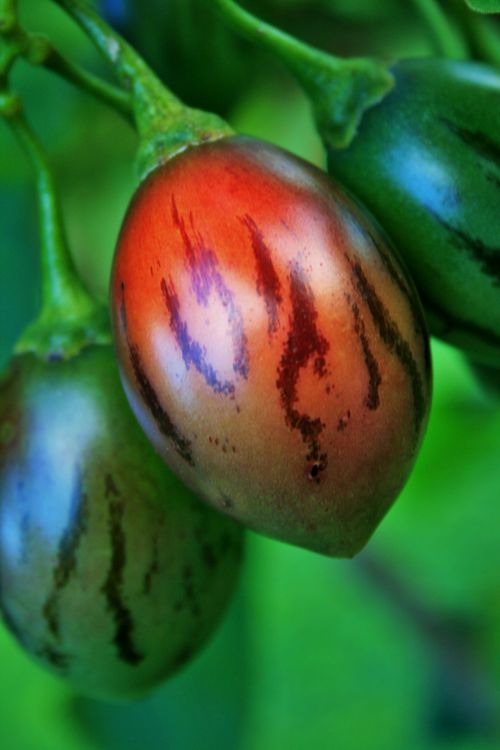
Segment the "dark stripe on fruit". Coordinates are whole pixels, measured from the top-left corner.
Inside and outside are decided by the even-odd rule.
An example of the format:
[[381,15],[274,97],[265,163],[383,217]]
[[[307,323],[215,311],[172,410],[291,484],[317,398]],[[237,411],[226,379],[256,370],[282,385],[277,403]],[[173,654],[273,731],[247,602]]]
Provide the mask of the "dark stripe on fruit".
[[302,269],[295,265],[291,268],[290,281],[290,294],[292,313],[289,319],[290,327],[284,351],[278,368],[276,385],[280,393],[281,403],[285,413],[285,419],[290,428],[299,431],[309,450],[307,459],[319,462],[319,470],[326,468],[327,455],[321,452],[319,437],[324,427],[320,418],[313,418],[306,414],[302,414],[294,407],[298,399],[297,388],[301,369],[306,367],[310,360],[313,360],[313,369],[318,378],[324,378],[327,374],[325,357],[329,349],[329,343],[317,329],[317,312],[314,305],[314,299],[312,291],[306,280]]
[[365,398],[364,402],[368,409],[375,410],[379,407],[380,403],[379,387],[381,383],[381,377],[378,363],[371,350],[366,334],[364,322],[359,311],[358,305],[354,302],[350,302],[355,322],[354,327],[355,331],[360,341],[362,349],[369,380],[368,387],[368,393]]
[[68,655],[58,650],[48,643],[42,646],[41,648],[36,651],[36,655],[47,663],[53,668],[64,673],[68,668],[70,659]]
[[189,465],[194,466],[194,462],[191,451],[192,443],[181,434],[161,404],[155,390],[144,369],[138,347],[132,344],[129,338],[127,330],[127,321],[125,299],[125,285],[122,281],[121,286],[122,297],[121,304],[121,313],[123,317],[125,338],[129,349],[129,354],[132,367],[139,390],[143,399],[161,432],[165,437],[173,442],[176,451]]
[[426,402],[422,380],[416,363],[408,343],[403,338],[396,324],[391,318],[389,313],[365,275],[359,263],[346,256],[351,266],[354,284],[368,308],[375,326],[387,349],[397,357],[409,378],[414,402],[414,418],[415,432],[419,433],[421,425],[426,413]]
[[207,542],[201,546],[201,554],[204,565],[209,569],[212,569],[216,567],[219,561],[216,555],[213,545]]
[[266,308],[268,319],[268,330],[269,336],[277,330],[279,320],[278,309],[282,302],[281,284],[273,264],[271,256],[271,252],[264,240],[262,232],[258,228],[254,221],[248,214],[240,220],[248,229],[250,233],[256,266],[257,292],[259,296],[263,296]]
[[214,392],[228,396],[234,396],[235,384],[227,380],[222,381],[218,379],[217,373],[213,366],[206,360],[206,348],[190,336],[185,322],[180,317],[180,305],[175,288],[171,280],[169,284],[162,278],[161,285],[161,290],[170,318],[170,325],[182,354],[183,360],[187,369],[193,364],[195,368],[202,376],[207,384]]
[[192,447],[191,441],[181,435],[178,429],[160,403],[158,397],[154,388],[146,374],[137,348],[128,342],[131,361],[137,383],[142,397],[149,409],[159,429],[165,437],[172,441],[176,451],[189,465],[194,466],[194,462],[191,449]]
[[188,603],[192,615],[198,618],[201,614],[201,609],[193,579],[193,571],[190,565],[184,565],[182,572],[182,581],[186,604]]
[[125,300],[125,285],[122,279],[120,284],[121,294],[121,299],[119,307],[119,322],[122,329],[127,336],[128,327],[126,311]]
[[179,214],[173,195],[172,198],[172,214],[173,220],[181,235],[190,272],[192,285],[198,304],[207,306],[209,297],[214,288],[226,312],[232,338],[234,355],[233,366],[234,373],[245,379],[248,377],[249,364],[248,345],[247,338],[244,332],[243,315],[234,300],[233,294],[226,284],[218,268],[218,263],[215,252],[206,246],[200,233],[195,229],[193,215],[190,215],[191,238],[186,228],[184,220]]
[[55,638],[60,638],[60,595],[69,582],[77,567],[77,553],[82,538],[87,531],[88,523],[88,499],[86,494],[82,492],[82,475],[78,472],[74,482],[67,526],[62,535],[59,544],[56,563],[52,573],[53,587],[42,609],[43,616],[47,623],[48,629]]
[[108,523],[111,546],[111,559],[110,566],[106,580],[101,589],[106,598],[109,611],[111,612],[115,625],[115,633],[113,642],[116,647],[120,659],[132,665],[136,665],[144,659],[144,655],[137,650],[132,639],[132,635],[134,627],[131,613],[123,601],[122,594],[123,575],[126,565],[126,537],[122,526],[124,511],[124,502],[120,499],[114,499],[109,501],[108,510],[109,514]]
[[159,546],[158,531],[153,537],[151,541],[152,551],[151,561],[149,566],[144,575],[143,584],[143,594],[146,595],[150,593],[152,584],[153,577],[160,571],[159,556]]
[[490,246],[485,244],[481,239],[473,237],[470,234],[446,221],[443,217],[429,207],[427,207],[428,211],[434,218],[448,233],[453,244],[460,249],[465,251],[472,259],[480,265],[482,271],[487,275],[491,277],[495,286],[500,286],[500,246]]
[[[403,293],[405,297],[409,299],[410,304],[413,304],[413,299],[411,298],[409,286],[401,272],[396,266],[391,255],[385,248],[382,242],[379,241],[376,234],[366,229],[367,234],[376,249],[385,269],[391,278]],[[417,318],[420,311],[416,307],[417,315]]]
[[462,127],[447,118],[443,117],[439,119],[452,133],[460,138],[465,144],[473,149],[477,155],[499,168],[500,168],[500,145],[485,134],[477,131],[472,131]]
[[429,374],[431,370],[431,361],[430,348],[427,344],[427,326],[423,310],[421,306],[418,302],[417,294],[410,286],[403,274],[394,261],[391,251],[380,242],[375,234],[367,230],[370,238],[379,254],[385,269],[401,291],[409,306],[412,317],[415,333],[424,338],[426,343],[424,349],[426,372]]
[[495,174],[492,172],[488,171],[484,174],[486,175],[486,179],[494,184],[496,188],[500,189],[500,177],[499,177]]
[[107,472],[104,477],[105,491],[105,497],[108,498],[112,496],[118,496],[119,492],[117,487],[111,474]]

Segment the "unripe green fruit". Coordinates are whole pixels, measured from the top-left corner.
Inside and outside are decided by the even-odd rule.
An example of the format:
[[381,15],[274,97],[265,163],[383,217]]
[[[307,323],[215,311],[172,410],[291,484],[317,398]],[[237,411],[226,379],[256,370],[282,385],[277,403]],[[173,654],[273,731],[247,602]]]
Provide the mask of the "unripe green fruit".
[[421,59],[399,61],[393,69],[397,84],[388,97],[365,114],[357,136],[349,148],[329,152],[329,172],[358,197],[384,226],[407,264],[422,299],[432,333],[463,350],[474,362],[500,368],[500,76],[497,69],[471,62]]
[[235,586],[241,555],[241,531],[236,524],[202,505],[162,464],[133,418],[120,385],[111,347],[92,345],[68,361],[45,362],[32,355],[16,356],[0,386],[0,606],[9,629],[34,657],[85,693],[116,700],[144,693],[190,658],[213,631]]

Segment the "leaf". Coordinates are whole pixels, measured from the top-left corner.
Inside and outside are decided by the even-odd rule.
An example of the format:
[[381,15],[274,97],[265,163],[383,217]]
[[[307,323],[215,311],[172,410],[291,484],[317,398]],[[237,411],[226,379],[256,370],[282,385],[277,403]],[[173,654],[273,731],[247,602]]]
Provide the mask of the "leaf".
[[466,0],[467,4],[473,10],[482,13],[500,13],[500,0]]

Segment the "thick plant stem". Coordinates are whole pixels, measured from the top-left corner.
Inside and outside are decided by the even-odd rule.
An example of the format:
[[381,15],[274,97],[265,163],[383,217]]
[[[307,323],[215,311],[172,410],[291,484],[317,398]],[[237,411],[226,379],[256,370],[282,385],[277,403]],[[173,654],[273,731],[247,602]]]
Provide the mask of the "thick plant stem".
[[413,0],[415,6],[427,25],[434,38],[436,45],[444,57],[455,59],[467,59],[469,55],[469,51],[465,40],[458,30],[453,25],[447,17],[445,13],[436,0]]
[[228,125],[216,116],[187,107],[171,92],[167,89],[135,50],[94,11],[83,0],[55,0],[82,28],[114,69],[124,90],[130,94],[133,112],[140,139],[140,145],[138,157],[140,174],[143,176],[160,164],[190,146],[233,134]]
[[352,58],[344,59],[333,56],[312,47],[258,19],[231,0],[209,0],[219,11],[222,17],[243,35],[274,53],[290,69],[310,98],[317,124],[324,142],[331,148],[346,148],[355,136],[364,111],[380,101],[395,84],[387,65],[371,58]]
[[141,124],[141,113],[146,118],[160,117],[164,114],[173,114],[184,108],[182,104],[173,93],[169,92],[143,60],[127,42],[123,39],[85,2],[78,0],[55,0],[56,3],[66,10],[91,39],[104,57],[110,63],[117,75],[123,88],[131,93],[132,101],[140,100],[143,104],[147,103],[148,112],[138,113],[138,124]]
[[82,299],[87,301],[88,295],[84,291],[73,267],[62,225],[60,207],[57,198],[53,178],[41,147],[27,123],[23,114],[20,110],[16,115],[8,118],[10,126],[29,157],[36,171],[36,175],[41,244],[42,292],[43,309],[56,313],[69,312],[81,305]]
[[45,358],[62,358],[71,356],[90,343],[108,343],[110,339],[107,309],[103,305],[94,300],[84,288],[78,276],[69,251],[62,221],[59,201],[53,177],[43,149],[26,120],[19,102],[13,95],[4,95],[4,100],[9,106],[2,109],[2,113],[32,163],[36,177],[41,247],[42,304],[39,316],[21,337],[16,348],[18,352],[32,351]]
[[[239,32],[250,40],[270,49],[278,55],[293,70],[300,70],[301,63],[308,63],[313,66],[317,61],[322,62],[323,53],[299,41],[291,36],[254,16],[231,0],[211,0],[212,4],[218,7],[225,19],[235,27]],[[330,55],[330,60],[335,60],[341,65],[343,61]]]

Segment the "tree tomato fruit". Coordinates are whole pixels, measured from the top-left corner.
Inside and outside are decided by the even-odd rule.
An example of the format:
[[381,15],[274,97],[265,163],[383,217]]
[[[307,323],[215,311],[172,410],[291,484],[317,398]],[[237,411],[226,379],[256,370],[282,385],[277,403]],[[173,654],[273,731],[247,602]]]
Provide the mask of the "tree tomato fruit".
[[362,547],[408,478],[426,424],[430,395],[430,368],[428,338],[419,301],[406,274],[388,249],[378,230],[324,173],[283,150],[250,138],[234,136],[187,150],[150,174],[132,201],[119,238],[112,276],[112,300],[115,340],[125,389],[138,419],[163,458],[181,478],[212,505],[258,531],[329,555],[350,556]]
[[389,95],[364,115],[358,134],[349,149],[329,152],[329,171],[362,201],[386,229],[408,266],[422,299],[432,333],[460,348],[473,360],[500,368],[500,72],[479,63],[423,59],[400,61],[392,68],[397,83]]
[[213,631],[234,588],[240,566],[242,534],[239,526],[203,505],[168,471],[147,441],[129,409],[120,384],[112,347],[93,345],[67,361],[45,362],[31,354],[15,357],[0,385],[0,607],[8,628],[31,655],[86,694],[111,699],[133,698],[147,691],[189,659]]

